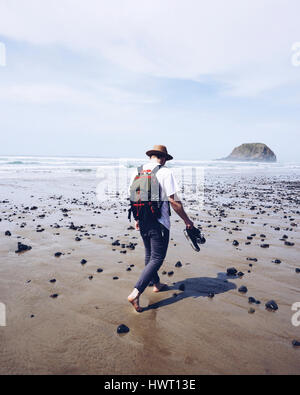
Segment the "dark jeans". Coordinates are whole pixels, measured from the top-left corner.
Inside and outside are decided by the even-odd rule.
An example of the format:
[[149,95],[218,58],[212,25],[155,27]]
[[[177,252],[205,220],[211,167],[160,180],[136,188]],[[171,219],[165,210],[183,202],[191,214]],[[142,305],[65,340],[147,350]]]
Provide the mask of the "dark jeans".
[[158,271],[162,265],[166,255],[168,247],[169,241],[169,230],[162,225],[158,223],[145,227],[140,223],[140,232],[144,243],[145,251],[145,267],[135,287],[141,293],[143,293],[146,287],[152,282],[157,285],[160,281],[158,274]]

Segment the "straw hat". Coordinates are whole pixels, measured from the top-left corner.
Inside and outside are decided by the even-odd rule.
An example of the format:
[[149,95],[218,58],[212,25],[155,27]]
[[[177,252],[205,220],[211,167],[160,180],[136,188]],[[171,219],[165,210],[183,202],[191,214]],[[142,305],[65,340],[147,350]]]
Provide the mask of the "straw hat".
[[168,154],[166,146],[162,145],[154,145],[153,149],[150,150],[146,152],[146,155],[150,157],[153,155],[158,155],[156,154],[163,155],[166,157],[166,161],[174,159],[173,158],[172,156]]

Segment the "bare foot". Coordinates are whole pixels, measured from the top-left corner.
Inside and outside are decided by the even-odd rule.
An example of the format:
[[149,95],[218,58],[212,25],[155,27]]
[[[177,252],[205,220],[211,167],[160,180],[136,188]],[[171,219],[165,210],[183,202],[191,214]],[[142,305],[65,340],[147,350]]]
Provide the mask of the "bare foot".
[[168,287],[168,285],[166,284],[158,283],[160,284],[155,284],[153,287],[153,292],[157,293],[158,292],[162,291],[163,289],[167,289]]
[[140,307],[139,302],[139,297],[132,298],[131,296],[128,296],[128,300],[132,305],[137,312],[139,312],[139,313],[143,311],[142,307]]

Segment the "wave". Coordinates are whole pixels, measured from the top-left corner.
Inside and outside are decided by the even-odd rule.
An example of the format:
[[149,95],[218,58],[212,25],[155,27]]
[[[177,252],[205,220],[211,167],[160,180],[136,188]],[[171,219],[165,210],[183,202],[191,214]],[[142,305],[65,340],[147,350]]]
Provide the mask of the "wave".
[[77,168],[79,169],[74,169],[75,172],[90,172],[94,171],[94,169],[88,168]]

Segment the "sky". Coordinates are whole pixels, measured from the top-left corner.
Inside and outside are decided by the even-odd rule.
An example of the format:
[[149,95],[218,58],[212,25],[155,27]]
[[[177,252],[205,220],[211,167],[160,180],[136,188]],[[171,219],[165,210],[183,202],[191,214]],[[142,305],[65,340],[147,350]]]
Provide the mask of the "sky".
[[140,157],[155,144],[165,144],[172,155],[179,159],[208,160],[227,156],[234,147],[243,143],[260,142],[267,144],[276,154],[280,161],[299,161],[300,131],[300,4],[299,0],[146,0],[0,0],[0,155],[29,155],[125,157]]

